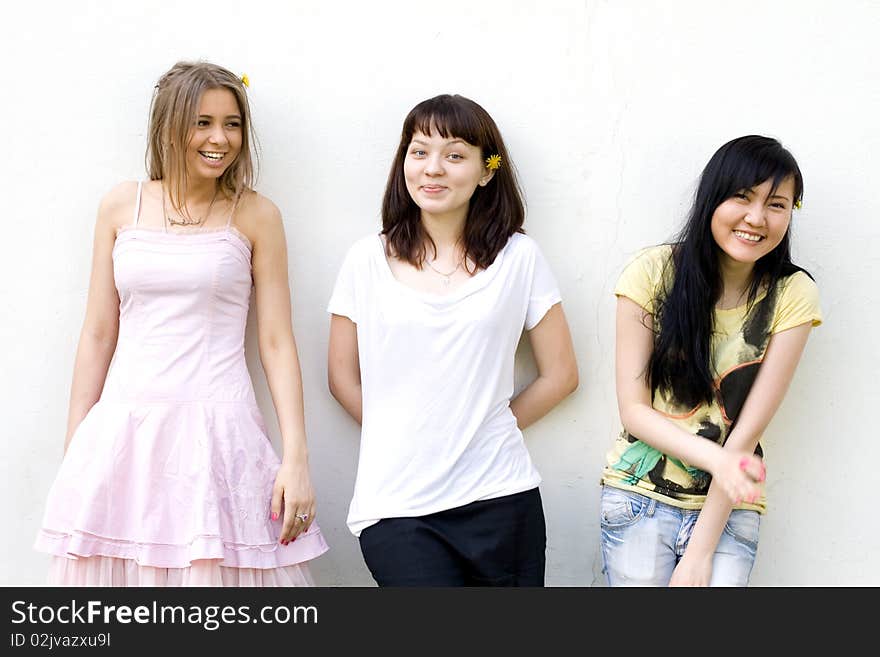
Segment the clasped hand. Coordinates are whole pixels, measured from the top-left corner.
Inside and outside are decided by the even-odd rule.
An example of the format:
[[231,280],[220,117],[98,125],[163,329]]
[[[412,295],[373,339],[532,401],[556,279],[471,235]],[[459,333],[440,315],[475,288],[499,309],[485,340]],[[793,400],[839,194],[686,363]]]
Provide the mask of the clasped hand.
[[762,484],[766,478],[766,469],[762,459],[754,455],[741,451],[723,450],[717,466],[712,473],[713,480],[725,493],[733,505],[738,505],[743,502],[753,503],[760,499],[763,488]]

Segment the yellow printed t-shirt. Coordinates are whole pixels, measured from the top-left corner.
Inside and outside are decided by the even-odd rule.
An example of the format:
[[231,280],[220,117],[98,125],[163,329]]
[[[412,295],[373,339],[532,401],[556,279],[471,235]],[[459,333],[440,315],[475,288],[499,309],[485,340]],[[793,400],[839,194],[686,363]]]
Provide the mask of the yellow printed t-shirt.
[[[670,390],[656,390],[652,406],[686,431],[724,445],[756,377],[771,335],[810,321],[814,327],[822,323],[817,285],[805,272],[797,271],[780,279],[773,289],[760,292],[751,308],[744,305],[733,309],[715,310],[713,339],[711,345],[712,368],[715,373],[715,397],[711,403],[702,402],[695,407],[678,402]],[[632,490],[675,506],[691,509],[702,508],[711,480],[710,474],[657,451],[633,436],[624,428],[608,453],[602,479],[603,484]],[[663,285],[670,285],[672,248],[669,244],[644,249],[626,266],[617,283],[614,294],[630,298],[653,316],[655,301]],[[762,498],[755,504],[743,503],[736,508],[749,508],[763,512],[767,502]],[[759,442],[756,453],[762,456],[763,450]]]

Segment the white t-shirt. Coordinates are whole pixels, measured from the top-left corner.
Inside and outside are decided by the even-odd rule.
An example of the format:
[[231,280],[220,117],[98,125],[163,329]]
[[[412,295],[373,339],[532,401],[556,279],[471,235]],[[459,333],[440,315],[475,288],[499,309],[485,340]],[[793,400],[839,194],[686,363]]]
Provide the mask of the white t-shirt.
[[372,234],[354,243],[343,260],[327,312],[348,317],[356,324],[362,388],[362,430],[357,475],[347,523],[354,536],[383,518],[421,516],[534,488],[542,481],[530,458],[509,403],[514,391],[514,356],[524,328],[533,329],[553,305],[561,301],[557,283],[533,238],[514,233],[491,265],[444,296],[421,292],[402,284],[392,274],[380,235]]

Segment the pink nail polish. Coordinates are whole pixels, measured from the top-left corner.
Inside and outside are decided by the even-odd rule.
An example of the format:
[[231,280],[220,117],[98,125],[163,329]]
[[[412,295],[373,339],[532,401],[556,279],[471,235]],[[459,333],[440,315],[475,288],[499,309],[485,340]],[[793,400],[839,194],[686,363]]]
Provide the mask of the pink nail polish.
[[739,463],[740,469],[745,469],[749,463],[749,459],[746,457],[742,457]]
[[272,520],[275,521],[278,519],[278,514],[275,512],[273,512],[271,518],[272,516]]

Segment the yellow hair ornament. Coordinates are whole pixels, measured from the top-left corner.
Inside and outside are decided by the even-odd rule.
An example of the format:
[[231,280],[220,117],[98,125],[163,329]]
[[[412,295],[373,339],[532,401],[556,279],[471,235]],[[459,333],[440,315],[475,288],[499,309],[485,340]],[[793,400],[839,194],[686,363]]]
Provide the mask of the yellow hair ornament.
[[490,156],[485,160],[486,168],[493,171],[499,169],[501,166],[502,158],[499,154],[495,154]]
[[240,78],[245,87],[249,87],[249,78],[246,74],[242,74]]
[[795,202],[794,207],[797,209],[801,209],[802,207],[802,200],[799,199]]

